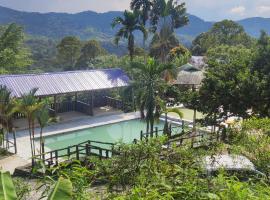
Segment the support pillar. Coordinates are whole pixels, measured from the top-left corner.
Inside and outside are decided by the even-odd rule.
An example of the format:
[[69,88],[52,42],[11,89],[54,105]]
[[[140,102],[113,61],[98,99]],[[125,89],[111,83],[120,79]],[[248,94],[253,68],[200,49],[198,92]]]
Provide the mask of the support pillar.
[[56,116],[58,111],[57,98],[56,94],[54,97],[54,115]]
[[93,100],[94,97],[93,92],[92,90],[89,94],[89,107],[88,114],[92,116],[94,115],[93,109],[94,107],[94,98]]
[[74,106],[74,110],[77,111],[77,107],[78,95],[76,92],[75,95]]

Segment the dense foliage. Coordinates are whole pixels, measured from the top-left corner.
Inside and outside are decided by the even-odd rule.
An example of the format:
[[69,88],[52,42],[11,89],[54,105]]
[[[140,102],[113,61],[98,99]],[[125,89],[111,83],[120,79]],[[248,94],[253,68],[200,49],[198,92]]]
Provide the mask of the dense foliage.
[[247,47],[251,47],[253,42],[251,37],[246,33],[243,27],[235,22],[229,20],[225,20],[214,24],[213,26],[208,32],[202,33],[193,41],[192,49],[192,53],[195,55],[204,55],[207,51],[209,49],[213,47],[216,47],[220,45],[228,45],[233,46],[238,45],[242,45]]
[[[82,162],[75,161],[71,163],[61,164],[54,169],[50,170],[52,174],[51,178],[56,179],[60,176],[70,179],[73,184],[73,191],[74,199],[87,199],[91,198],[114,199],[181,199],[235,199],[239,200],[254,199],[262,200],[270,198],[269,171],[269,128],[269,119],[260,120],[255,118],[243,122],[232,127],[228,132],[229,144],[225,144],[221,142],[214,143],[206,149],[202,148],[193,149],[188,145],[178,146],[174,145],[169,149],[165,149],[163,145],[167,138],[152,139],[147,142],[143,141],[136,144],[119,144],[121,151],[121,155],[116,155],[110,159],[101,161],[94,158],[89,158]],[[206,174],[201,161],[205,156],[214,155],[226,154],[226,152],[245,155],[255,164],[256,168],[266,175],[265,177],[260,177],[239,171],[232,174],[225,170],[221,169],[217,174],[210,176]],[[103,186],[97,186],[102,183]],[[105,185],[107,189],[103,189]]]
[[0,64],[1,68],[0,70],[0,74],[7,73],[19,73],[24,71],[27,66],[31,65],[32,59],[31,61],[30,55],[31,55],[28,49],[24,47],[23,43],[24,39],[24,35],[22,27],[19,26],[15,24],[10,24],[0,31]]

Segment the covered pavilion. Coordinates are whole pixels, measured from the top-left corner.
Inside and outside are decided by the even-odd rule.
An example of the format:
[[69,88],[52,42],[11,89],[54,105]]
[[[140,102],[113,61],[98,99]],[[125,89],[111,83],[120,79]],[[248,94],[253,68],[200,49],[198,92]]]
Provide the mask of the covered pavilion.
[[[0,85],[6,86],[10,91],[13,97],[20,98],[25,94],[29,93],[32,89],[37,88],[36,96],[39,98],[51,98],[51,103],[49,107],[50,114],[55,116],[60,113],[75,111],[92,116],[94,115],[94,107],[110,106],[117,109],[123,109],[124,104],[120,100],[109,97],[110,91],[114,89],[121,88],[129,86],[130,80],[126,73],[119,68],[113,68],[109,69],[102,69],[78,71],[56,72],[49,73],[31,74],[5,75],[0,75]],[[22,114],[18,113],[14,118],[23,118]]]

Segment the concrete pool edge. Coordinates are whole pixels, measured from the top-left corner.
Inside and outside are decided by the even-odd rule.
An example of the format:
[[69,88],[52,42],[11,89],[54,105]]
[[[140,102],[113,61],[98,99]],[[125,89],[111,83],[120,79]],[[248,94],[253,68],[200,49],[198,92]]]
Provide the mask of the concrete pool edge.
[[[136,119],[140,118],[140,113],[138,112],[133,112],[131,113],[125,113],[117,114],[106,116],[95,117],[91,117],[81,120],[77,120],[63,123],[59,124],[54,124],[49,126],[44,129],[43,136],[47,137],[55,135],[64,134],[68,132],[78,131],[81,130],[109,124],[116,123],[129,120]],[[19,131],[15,134],[17,134],[17,147],[18,151],[17,155],[24,159],[30,161],[31,155],[31,151],[29,139],[29,135],[28,130],[22,130],[24,131]],[[40,129],[36,127],[35,132],[36,130],[36,139],[39,139],[39,133]],[[39,144],[40,143],[36,142],[36,149],[39,149]],[[46,149],[46,151],[48,150],[50,149]]]
[[[83,119],[80,119],[63,123],[53,124],[45,128],[43,134],[44,137],[48,137],[56,135],[59,135],[82,130],[110,124],[117,123],[121,122],[140,118],[140,113],[138,112],[133,112],[131,113],[125,113],[95,117],[91,117]],[[29,140],[29,134],[27,130],[23,130],[25,131],[18,131],[17,134],[17,143],[18,155],[21,157],[25,159],[29,159],[31,156],[31,152]],[[173,123],[181,119],[177,119],[172,117],[168,117],[168,121],[173,121]],[[36,137],[35,137],[38,141],[39,137],[39,128],[35,128],[36,133]],[[39,149],[39,142],[36,142],[36,149]],[[45,151],[50,151],[50,149],[46,147],[45,146]],[[161,120],[164,120],[163,117],[161,117]],[[183,120],[186,121],[188,120]]]

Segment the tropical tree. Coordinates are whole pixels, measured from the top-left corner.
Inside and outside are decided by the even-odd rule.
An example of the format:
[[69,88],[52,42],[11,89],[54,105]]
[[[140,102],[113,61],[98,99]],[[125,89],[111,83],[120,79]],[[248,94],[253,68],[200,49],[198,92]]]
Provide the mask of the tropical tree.
[[40,155],[42,155],[44,153],[42,149],[42,144],[44,139],[43,138],[43,131],[44,127],[48,125],[48,124],[51,120],[49,113],[48,105],[47,102],[43,102],[43,103],[42,107],[38,110],[36,115],[38,123],[39,123],[40,129],[40,137],[39,135],[40,141]]
[[261,94],[257,96],[256,106],[255,104],[253,108],[262,117],[269,117],[270,115],[270,105],[269,101],[270,93],[269,87],[270,83],[269,72],[270,74],[270,38],[268,34],[266,32],[262,31],[261,35],[256,45],[256,48],[254,49],[255,53],[253,64],[251,69],[254,77],[258,77],[258,79],[257,86],[259,82],[259,84],[261,92],[259,93]]
[[43,103],[38,100],[35,96],[36,93],[38,89],[37,88],[33,88],[29,93],[25,94],[23,94],[17,105],[17,110],[25,115],[27,119],[28,123],[29,135],[31,147],[31,151],[32,159],[35,155],[35,122],[37,114],[37,112],[41,110],[43,107],[44,106]]
[[165,120],[163,132],[164,134],[168,134],[170,136],[171,134],[169,128],[168,117],[168,113],[174,113],[181,119],[182,119],[184,115],[183,114],[178,108],[168,108],[167,109],[166,104],[163,109],[163,113],[165,114]]
[[26,67],[31,65],[32,64],[31,55],[30,51],[26,48],[25,48],[23,44],[24,38],[23,27],[19,26],[14,23],[11,24],[3,28],[3,30],[0,34],[0,66],[1,66],[0,70],[0,74],[9,73],[19,73],[24,72],[26,71]]
[[[140,21],[145,28],[146,26],[146,24],[149,19],[150,15],[150,11],[152,10],[153,4],[153,0],[132,0],[130,6],[132,11],[133,10],[139,12],[140,12]],[[147,37],[144,37],[143,44],[145,50],[145,43],[147,39]],[[146,56],[145,59],[146,61]]]
[[7,136],[8,138],[8,134],[12,131],[13,127],[12,116],[14,114],[15,110],[14,111],[15,102],[11,95],[11,92],[5,87],[7,86],[0,86],[0,123],[2,127],[1,134],[1,141]]
[[173,30],[171,26],[168,24],[164,24],[161,29],[160,32],[156,33],[153,38],[150,45],[150,55],[158,59],[160,59],[161,62],[164,63],[167,61],[167,55],[169,54],[170,50],[178,46],[179,44],[179,42],[175,35]]
[[[58,179],[53,185],[47,198],[47,200],[60,200],[58,199],[65,200],[70,200],[72,199],[73,191],[72,192],[73,187],[72,182],[68,179],[62,178],[64,177],[59,177]],[[16,200],[18,199],[18,195],[16,193],[16,187],[15,187],[11,176],[9,172],[4,172],[0,171],[0,199],[3,200]],[[40,198],[44,199],[44,195]]]
[[131,11],[132,10],[140,11],[141,13],[140,17],[143,25],[145,26],[150,16],[150,12],[153,6],[154,2],[153,0],[132,0],[130,4]]
[[252,47],[253,43],[254,43],[252,38],[247,34],[242,26],[235,22],[230,20],[223,20],[223,21],[215,23],[211,29],[208,32],[202,33],[198,36],[195,39],[192,43],[192,53],[195,55],[205,55],[210,48],[218,47],[218,46],[222,45],[226,45],[233,46],[242,45],[248,48]]
[[63,66],[65,70],[70,70],[74,69],[77,61],[80,56],[81,52],[81,41],[77,38],[74,36],[68,36],[64,38],[63,38],[59,44],[57,46],[58,54],[57,52],[57,57],[58,61],[62,68]]
[[123,15],[123,17],[118,17],[114,19],[112,23],[112,27],[114,28],[118,25],[121,25],[115,36],[114,42],[118,45],[121,38],[127,39],[128,41],[128,48],[129,52],[130,60],[133,60],[134,55],[135,39],[134,32],[137,31],[141,31],[143,34],[145,39],[147,36],[147,32],[145,28],[141,23],[140,25],[139,12],[131,12],[126,10]]
[[157,61],[152,58],[149,58],[146,64],[139,63],[133,64],[134,71],[136,71],[136,75],[133,77],[137,77],[134,84],[136,96],[136,100],[137,104],[140,108],[141,118],[146,120],[147,126],[147,134],[150,128],[150,133],[153,133],[154,123],[155,119],[159,119],[162,112],[162,108],[164,104],[164,102],[161,97],[163,94],[163,90],[167,83],[162,79],[161,75],[165,70],[169,70],[173,67],[171,65],[167,65],[161,64]]
[[185,3],[178,4],[178,1],[174,0],[154,0],[153,3],[152,9],[150,15],[150,20],[152,27],[153,32],[155,32],[158,28],[163,27],[164,24],[169,24],[173,30],[181,27],[187,24],[188,22],[188,17],[186,16],[186,12]]
[[106,52],[106,50],[102,48],[101,44],[98,41],[94,40],[89,40],[91,41],[87,41],[83,46],[81,50],[81,54],[76,64],[76,69],[87,69],[89,65],[90,64],[92,63],[94,59],[101,55],[104,55]]
[[217,118],[226,118],[232,115],[245,118],[249,117],[247,110],[253,107],[254,104],[261,93],[259,92],[257,83],[260,83],[259,79],[251,74],[250,66],[252,63],[253,52],[243,46],[221,46],[208,50],[208,67],[205,73],[205,77],[199,92],[199,110],[211,117],[215,120]]

